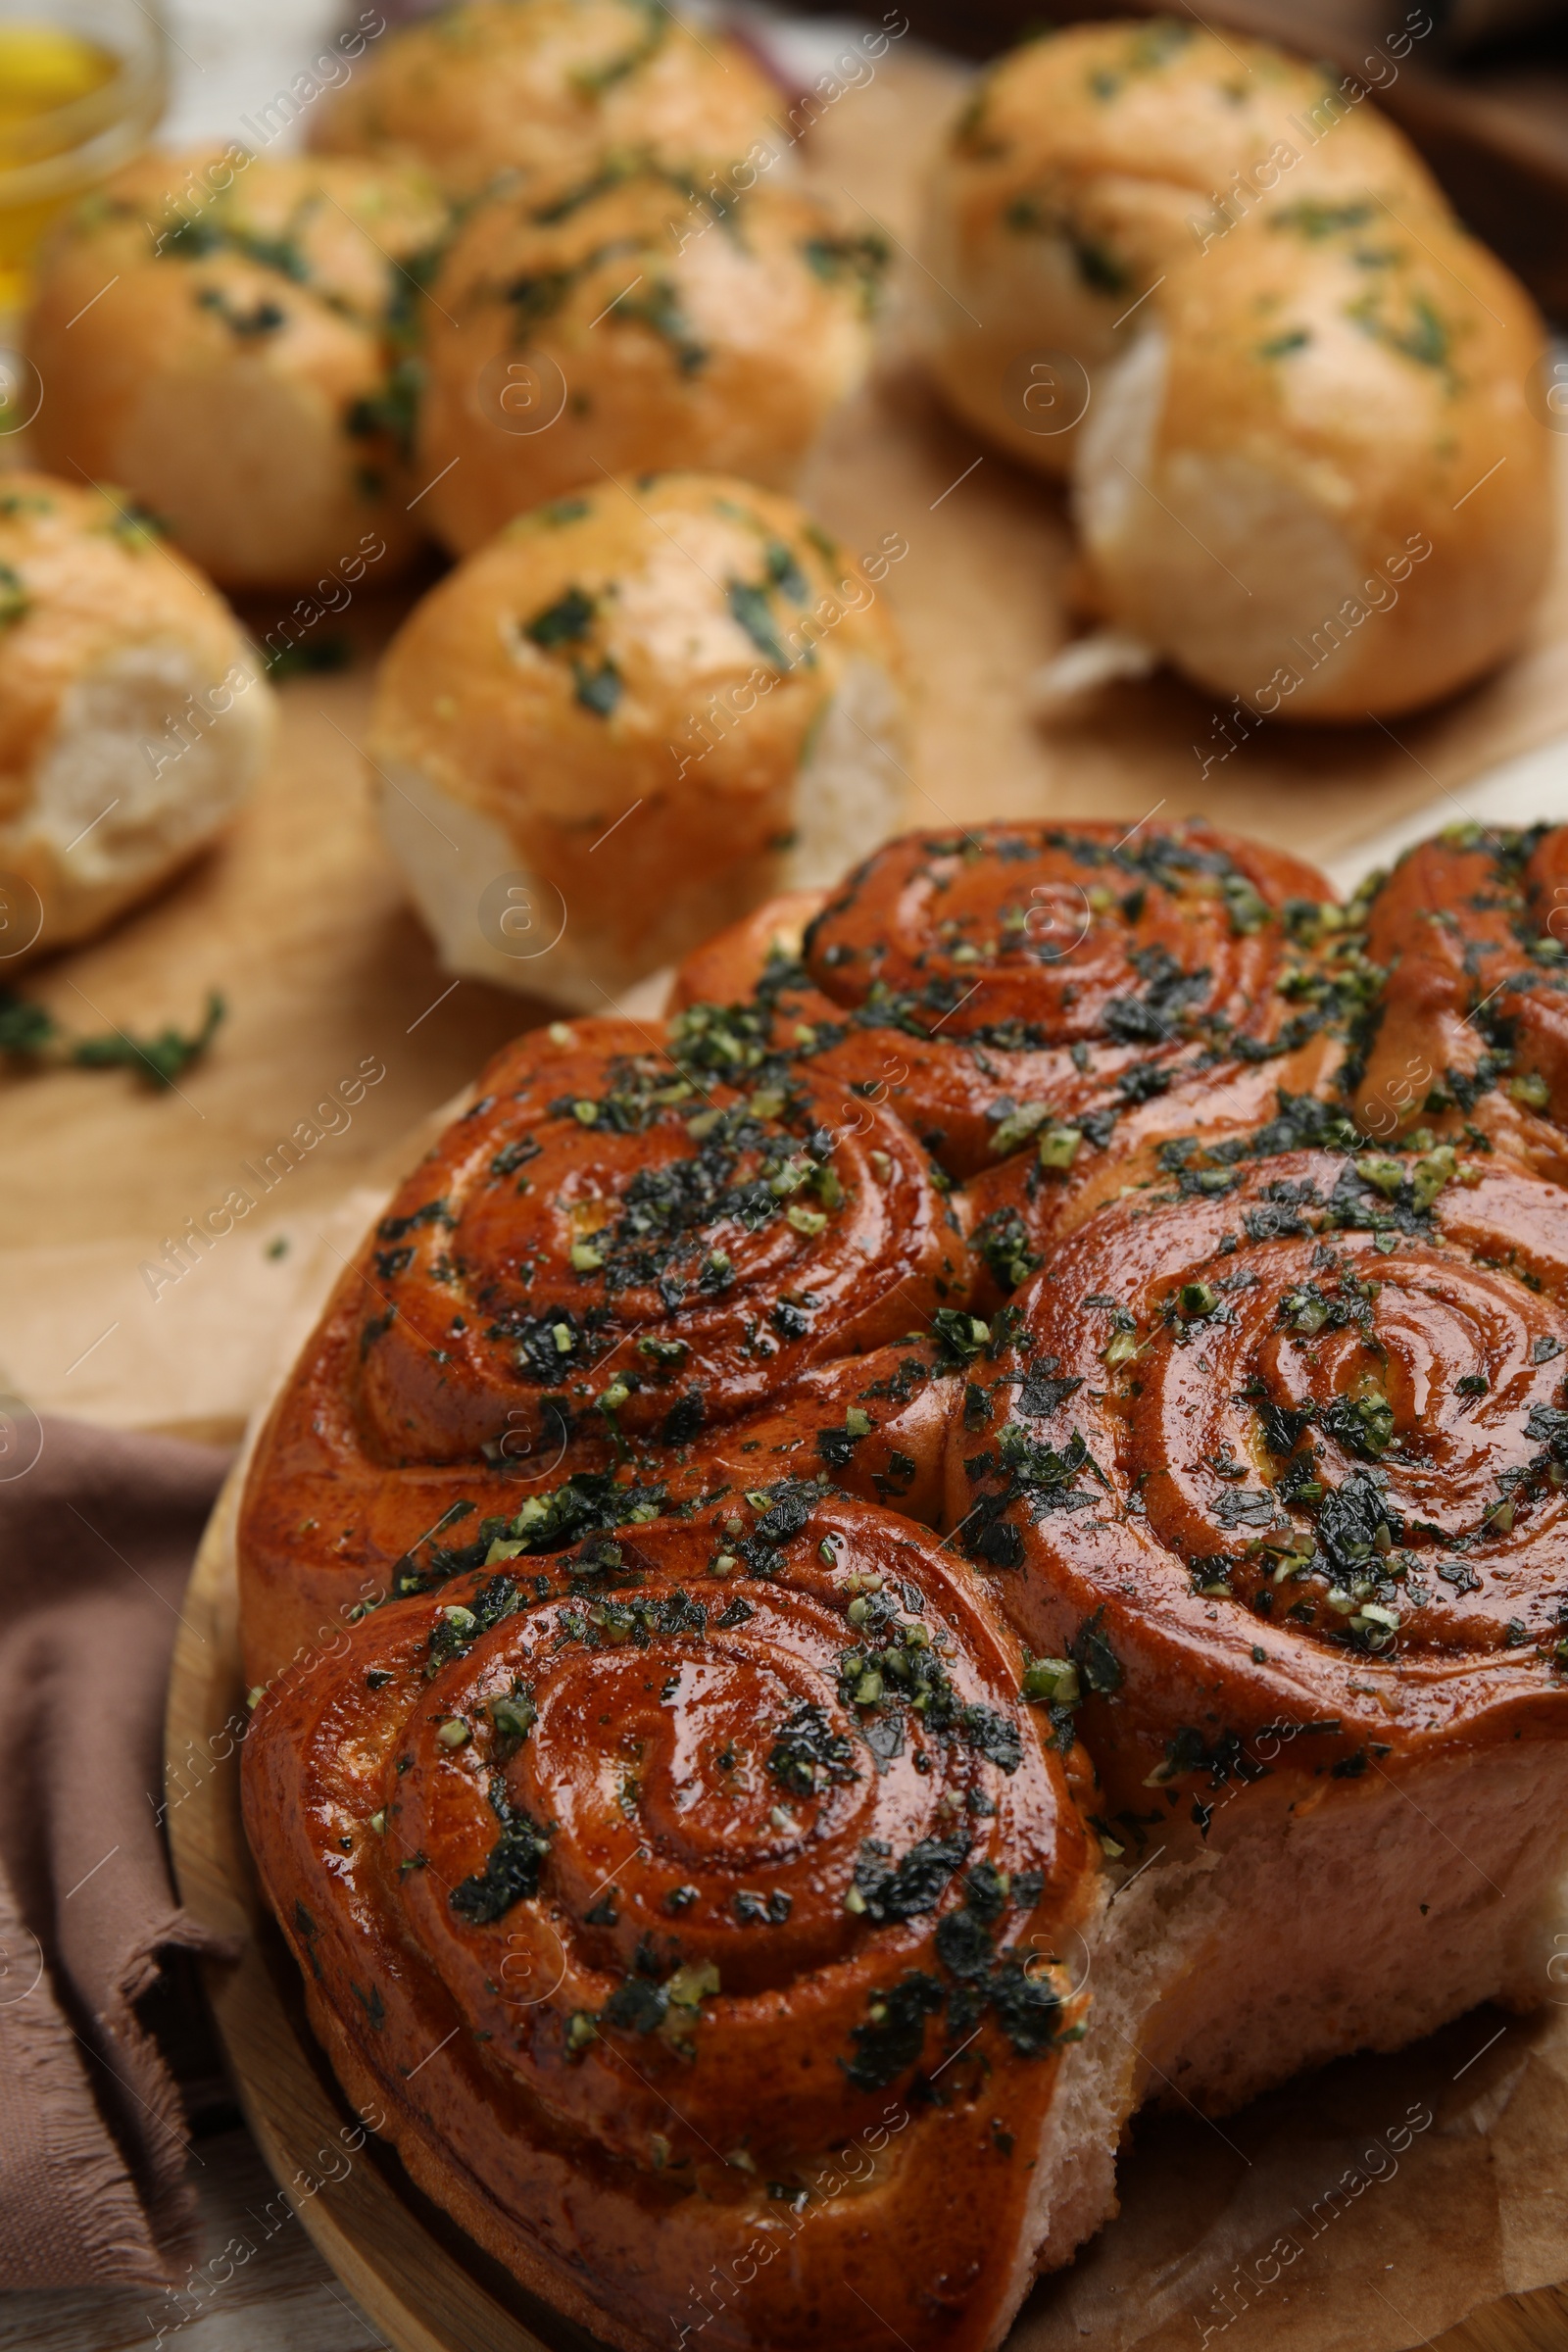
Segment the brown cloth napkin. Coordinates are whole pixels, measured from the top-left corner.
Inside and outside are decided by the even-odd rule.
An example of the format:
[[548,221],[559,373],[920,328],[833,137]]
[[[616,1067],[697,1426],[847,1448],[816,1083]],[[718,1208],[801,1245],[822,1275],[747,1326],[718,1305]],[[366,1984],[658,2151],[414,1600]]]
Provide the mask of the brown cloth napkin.
[[137,2020],[136,2003],[158,1981],[163,1950],[214,1947],[176,1906],[161,1832],[164,1699],[182,1594],[196,1544],[227,1463],[216,1448],[13,1414],[0,1459],[0,2288],[162,2281],[195,2230],[180,2098],[156,2042]]

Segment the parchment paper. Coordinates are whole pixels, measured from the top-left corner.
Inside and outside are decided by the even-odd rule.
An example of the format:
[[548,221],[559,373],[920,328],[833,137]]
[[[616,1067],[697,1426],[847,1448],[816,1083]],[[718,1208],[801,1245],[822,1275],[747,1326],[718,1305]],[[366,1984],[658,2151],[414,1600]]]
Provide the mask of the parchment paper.
[[[1568,2269],[1568,1948],[1544,2009],[1528,2019],[1484,2007],[1400,2054],[1348,2058],[1214,2124],[1194,2114],[1144,2116],[1121,2169],[1122,2215],[1067,2270],[1041,2283],[1015,2328],[1008,2352],[1183,2352],[1223,2342],[1227,2352],[1408,2352],[1500,2298],[1551,2286]],[[1544,2312],[1492,2315],[1454,2339],[1457,2346],[1568,2343],[1568,2298]]]

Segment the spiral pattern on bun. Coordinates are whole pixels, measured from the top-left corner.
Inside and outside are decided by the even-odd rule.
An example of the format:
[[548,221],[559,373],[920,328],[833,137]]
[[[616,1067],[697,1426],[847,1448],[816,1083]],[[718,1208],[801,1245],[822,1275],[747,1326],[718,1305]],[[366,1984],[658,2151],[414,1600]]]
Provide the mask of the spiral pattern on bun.
[[1568,1531],[1562,1493],[1568,1450],[1568,1243],[1557,1191],[1513,1165],[1439,1145],[1423,1152],[1296,1152],[1226,1164],[1200,1152],[1168,1190],[1109,1205],[1073,1235],[1008,1315],[1013,1339],[984,1402],[954,1438],[949,1495],[963,1548],[994,1573],[996,1595],[1033,1647],[1076,1664],[1067,1689],[1114,1810],[1241,1776],[1270,1727],[1295,1725],[1294,1768],[1356,1779],[1373,1763],[1391,1772],[1456,1741],[1508,1740],[1523,1727],[1567,1732],[1559,1653]]
[[673,1059],[636,1024],[590,1021],[529,1037],[490,1065],[480,1101],[407,1183],[376,1229],[362,1327],[361,1413],[368,1445],[382,1461],[469,1459],[513,1430],[535,1444],[578,1426],[674,1442],[760,1401],[823,1355],[864,1352],[968,1295],[965,1249],[918,1148],[899,1121],[878,1110],[856,1132],[830,1124],[833,1105],[806,1075],[772,1062],[754,1084],[730,1082],[733,1026],[689,1014]]
[[[370,2082],[417,2180],[433,2128],[444,2145],[442,2195],[471,2231],[576,2318],[626,2344],[664,2343],[666,2308],[729,2345],[819,2342],[820,2306],[849,2278],[868,2308],[856,2336],[879,2347],[931,2338],[934,2294],[945,2345],[995,2342],[1053,2223],[1031,2179],[1052,2144],[1061,2056],[1081,2032],[1068,1953],[1096,1907],[1084,1837],[1047,1723],[1019,1700],[1019,1655],[967,1567],[893,1516],[789,1480],[753,1498],[758,1544],[744,1572],[715,1574],[729,1549],[721,1501],[684,1526],[665,1520],[376,1610],[329,1671],[292,1677],[261,1702],[244,1759],[248,1826],[274,1905],[304,1969],[313,2015],[348,2083]],[[732,2305],[709,2315],[710,2266],[755,2235],[765,2249]],[[843,2155],[865,2142],[871,2161],[847,2190]]]
[[1371,1134],[1391,1135],[1418,1120],[1450,1139],[1480,1132],[1560,1183],[1568,1179],[1562,1129],[1568,1124],[1568,827],[1493,831],[1465,824],[1412,850],[1370,901],[1367,952],[1388,975],[1368,1052],[1353,1094],[1355,1113]]
[[[1489,1998],[1528,2009],[1544,1999],[1568,1843],[1568,1246],[1562,1190],[1516,1155],[1555,1148],[1554,836],[1443,844],[1343,907],[1308,869],[1189,824],[1152,837],[1005,825],[890,844],[830,902],[765,906],[690,960],[665,1023],[564,1022],[512,1046],[377,1223],[258,1441],[239,1525],[243,1644],[259,1703],[244,1764],[248,1830],[323,2041],[349,2095],[378,2100],[412,2178],[536,2293],[622,2352],[685,2341],[806,2352],[853,2289],[855,2337],[883,2352],[995,2352],[1026,2289],[1112,2212],[1113,2151],[1146,2091],[1214,2113],[1331,2056],[1400,2045]],[[1426,1022],[1435,1069],[1399,1102],[1378,1062]]]
[[[902,836],[860,866],[807,931],[804,962],[813,986],[850,1014],[845,1035],[828,1046],[826,1064],[861,1087],[878,1085],[955,1175],[987,1165],[1023,1102],[1035,1128],[1092,1113],[1100,1149],[1119,1113],[1190,1077],[1202,1076],[1219,1116],[1259,1116],[1275,1084],[1315,1085],[1333,1064],[1334,987],[1312,967],[1330,888],[1311,866],[1192,821],[1174,826],[995,824],[965,832]],[[1282,993],[1283,978],[1301,972],[1295,994]]]
[[430,1581],[430,1544],[475,1568],[495,1539],[538,1541],[700,1494],[707,1462],[805,1451],[808,1466],[883,1500],[935,1498],[942,1413],[922,1394],[961,1361],[973,1269],[959,1226],[921,1148],[888,1109],[848,1097],[772,1049],[768,1011],[699,1006],[662,1028],[610,1020],[558,1024],[510,1046],[484,1072],[475,1101],[393,1198],[338,1290],[261,1444],[242,1523],[249,1671],[263,1677],[320,1633],[312,1613],[377,1596],[411,1575]]

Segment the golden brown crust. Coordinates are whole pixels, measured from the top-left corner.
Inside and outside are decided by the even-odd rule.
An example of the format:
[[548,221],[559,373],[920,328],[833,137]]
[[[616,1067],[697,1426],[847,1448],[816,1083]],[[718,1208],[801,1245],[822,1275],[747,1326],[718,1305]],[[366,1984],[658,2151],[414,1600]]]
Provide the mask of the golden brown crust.
[[[241,1634],[246,1681],[254,1688],[305,1659],[342,1656],[346,1629],[386,1596],[434,1590],[452,1575],[482,1564],[496,1543],[528,1556],[594,1528],[612,1529],[731,1491],[739,1496],[782,1476],[830,1478],[838,1490],[936,1528],[943,1524],[948,1428],[960,1396],[954,1351],[925,1334],[801,1372],[780,1398],[692,1439],[620,1457],[607,1435],[534,1446],[509,1435],[489,1457],[465,1464],[385,1466],[369,1459],[348,1402],[362,1318],[358,1282],[345,1284],[260,1437],[243,1506]],[[729,1539],[746,1541],[756,1507],[739,1499],[730,1505]]]
[[[1543,324],[1526,293],[1488,251],[1454,225],[1362,194],[1339,202],[1290,194],[1171,273],[1160,293],[1148,365],[1162,380],[1143,429],[1127,428],[1112,397],[1085,435],[1076,499],[1102,605],[1115,622],[1169,655],[1201,683],[1290,719],[1339,720],[1416,707],[1480,676],[1517,644],[1544,585],[1551,552],[1551,441],[1528,411],[1529,382],[1544,349]],[[1226,520],[1228,508],[1247,517],[1239,533]]]
[[484,1073],[481,1099],[398,1193],[378,1227],[364,1293],[358,1410],[368,1448],[381,1462],[470,1460],[512,1434],[539,1447],[554,1430],[600,1414],[632,1445],[667,1429],[672,1415],[693,1431],[737,1416],[827,1357],[864,1352],[969,1294],[967,1255],[917,1146],[886,1112],[852,1134],[826,1125],[832,1106],[801,1078],[750,1088],[728,1084],[712,1063],[677,1062],[662,1038],[639,1024],[586,1021],[508,1050]]
[[1347,102],[1329,73],[1229,30],[1223,37],[1179,19],[1149,25],[1079,24],[1014,49],[985,75],[952,127],[930,194],[927,255],[953,299],[933,298],[932,367],[953,405],[1023,462],[1051,473],[1066,472],[1077,437],[1063,412],[1079,402],[1069,373],[1029,401],[1028,357],[1071,355],[1096,379],[1128,340],[1121,318],[1190,256],[1208,251],[1256,209],[1311,195],[1323,202],[1377,187],[1426,219],[1446,212],[1440,193],[1404,137],[1367,102]]
[[[975,1281],[967,1248],[923,1152],[891,1112],[842,1104],[765,1044],[765,1032],[700,1009],[673,1030],[588,1020],[519,1040],[482,1074],[479,1097],[388,1204],[279,1403],[251,1474],[241,1534],[247,1672],[263,1680],[351,1609],[433,1571],[428,1539],[459,1554],[483,1527],[535,1547],[558,1529],[654,1510],[755,1464],[751,1485],[778,1475],[803,1448],[812,1476],[826,1465],[869,1496],[936,1507],[947,1395],[925,1337],[939,1309],[959,1317]],[[758,1075],[735,1084],[729,1074],[750,1054]],[[560,1501],[574,1473],[588,1484]]]
[[424,165],[454,193],[471,197],[502,172],[516,173],[528,184],[564,186],[587,178],[609,154],[645,150],[669,167],[759,165],[772,152],[777,92],[743,47],[706,27],[700,36],[668,10],[638,7],[633,0],[468,0],[430,23],[385,36],[341,94],[312,116],[312,143],[322,152],[375,156]]
[[424,177],[354,160],[236,157],[226,154],[145,155],[57,228],[41,259],[26,343],[48,386],[33,433],[42,462],[118,486],[143,502],[215,578],[234,587],[303,587],[356,559],[389,581],[419,543],[407,431],[411,394],[406,321],[414,282],[407,270],[444,232],[446,209]]
[[[888,846],[821,907],[776,902],[689,960],[668,1024],[567,1023],[510,1048],[367,1243],[258,1445],[239,1536],[248,1671],[270,1683],[245,1758],[250,1836],[336,2064],[380,2105],[415,2176],[531,2286],[629,2352],[697,2327],[733,2345],[819,2341],[823,2295],[848,2280],[890,2349],[994,2345],[1042,2248],[1056,2262],[1104,2212],[1104,2160],[1149,2065],[1209,2106],[1490,1991],[1520,1998],[1552,1852],[1521,1809],[1521,1773],[1567,1734],[1568,1254],[1559,1191],[1502,1148],[1556,1139],[1556,955],[1524,948],[1551,934],[1562,836],[1439,843],[1344,908],[1310,869],[1191,825],[1129,848],[1111,830],[992,827],[964,845],[918,835]],[[1371,1917],[1368,1996],[1324,1990],[1282,2026],[1273,1977],[1224,1949],[1236,1911],[1334,1873],[1332,1951],[1353,1947],[1362,1922],[1337,1882],[1368,1822],[1426,1870],[1441,1837],[1417,1808],[1477,1758],[1465,1838],[1496,1829],[1503,1900],[1474,1934],[1440,1905],[1432,1939],[1413,1948],[1392,1897]],[[1370,1047],[1362,1114],[1395,1091],[1375,1054],[1460,1028],[1491,982],[1504,989],[1514,1068],[1545,1099],[1514,1103],[1472,1057],[1473,1098],[1366,1133],[1343,1089]],[[1024,1942],[1060,1954],[1101,1911],[1079,1812],[1112,1869],[1160,1864],[1097,1951],[1084,2078],[1026,2048]],[[1088,920],[1060,955],[1029,956],[1028,911],[1073,887]],[[936,1102],[975,1175],[956,1190],[911,1138]],[[875,2153],[858,2197],[818,2163],[858,2132]],[[1040,1890],[984,1875],[1021,1834]],[[1055,1141],[1070,1071],[1083,1155]],[[978,1753],[994,1774],[974,1798],[950,1785]],[[967,1001],[978,972],[1008,1042]],[[911,1048],[896,1084],[862,1059]],[[995,2070],[969,2083],[962,2028]]]
[[[664,854],[670,867],[703,855],[712,802],[723,804],[729,856],[739,831],[759,858],[782,817],[808,733],[850,659],[895,666],[892,629],[869,582],[839,549],[825,550],[794,502],[723,476],[691,473],[587,490],[523,516],[424,599],[393,642],[381,673],[371,738],[373,756],[418,768],[447,793],[512,829],[539,871],[568,889],[589,847],[568,851],[567,838],[612,821],[642,794],[691,809]],[[739,718],[709,749],[697,728],[710,699],[735,702]],[[582,698],[578,665],[598,675],[609,663],[621,683],[604,711]],[[641,895],[657,900],[665,878],[643,844],[631,852]],[[736,618],[723,583],[731,578],[758,595],[748,624]],[[575,591],[593,610],[541,626]],[[849,590],[815,631],[808,624],[844,582]]]
[[[816,878],[799,868],[808,850],[832,871],[889,823],[903,751],[897,633],[870,579],[793,501],[724,475],[688,473],[605,482],[535,509],[467,560],[420,602],[392,644],[381,669],[368,747],[385,821],[452,962],[592,1010],[644,973],[681,956],[783,884]],[[510,867],[529,875],[543,960],[509,960],[473,914],[485,887]],[[451,863],[430,826],[461,845],[467,861],[445,898]],[[823,768],[828,739],[845,736],[838,764]]]
[[1106,1208],[1067,1239],[1020,1299],[986,1414],[954,1436],[948,1510],[970,1556],[991,1567],[996,1597],[1033,1648],[1081,1661],[1082,1730],[1105,1786],[1107,1813],[1176,1809],[1213,1786],[1256,1780],[1259,1742],[1276,1779],[1353,1779],[1464,1745],[1568,1734],[1558,1614],[1567,1544],[1557,1448],[1568,1449],[1559,1358],[1568,1350],[1568,1261],[1558,1191],[1507,1162],[1439,1151],[1407,1159],[1297,1152],[1234,1162],[1222,1192],[1171,1185]]
[[1098,1150],[1127,1107],[1201,1073],[1224,1118],[1264,1117],[1275,1086],[1308,1083],[1288,1058],[1305,1048],[1315,1083],[1323,1020],[1279,990],[1281,976],[1309,960],[1284,920],[1288,906],[1310,911],[1331,895],[1321,875],[1300,861],[1193,821],[1173,826],[988,824],[957,834],[911,834],[888,845],[852,875],[808,930],[803,959],[813,988],[843,1008],[832,1043],[825,1025],[815,1065],[897,1108],[954,1175],[968,1176],[1048,1130],[1061,1132],[1045,1166],[1071,1166],[1086,1131]]
[[420,401],[419,447],[432,528],[460,555],[479,546],[514,515],[609,473],[636,474],[697,466],[785,488],[832,409],[856,389],[870,359],[870,315],[886,254],[878,238],[846,229],[821,202],[769,183],[716,204],[689,174],[647,167],[611,168],[585,185],[544,201],[513,190],[468,213],[433,285],[424,311],[428,378]]
[[430,2132],[428,2120],[366,2064],[337,2007],[318,1988],[308,1967],[301,1967],[310,2027],[328,2057],[338,2082],[368,2130],[392,2145],[415,2185],[439,2204],[481,2248],[512,2271],[521,2284],[567,2320],[592,2331],[602,2325],[602,2314],[568,2268],[542,2258],[535,2231],[502,2208],[482,2178],[455,2159],[445,2143]]
[[1418,1123],[1450,1140],[1483,1137],[1559,1183],[1568,1180],[1568,827],[1487,831],[1463,825],[1407,853],[1370,902],[1367,952],[1389,974],[1354,1100],[1355,1114],[1370,1133],[1389,1138]]
[[1333,722],[1418,707],[1478,678],[1518,645],[1545,582],[1551,541],[1550,446],[1527,408],[1544,346],[1536,308],[1509,273],[1459,227],[1423,166],[1357,85],[1258,44],[1174,21],[1140,26],[1083,25],[1017,49],[985,78],[952,131],[932,200],[928,244],[931,367],[952,404],[1027,465],[1072,477],[1090,610],[1204,686],[1267,715]]
[[[714,2261],[750,2290],[710,2316],[721,2343],[819,2341],[821,2298],[848,2278],[867,2301],[869,2342],[994,2343],[1029,2275],[993,2251],[1022,2231],[1072,2010],[1063,1974],[1038,1957],[1064,1944],[1094,1901],[1085,1839],[1058,1759],[1017,1698],[1018,1658],[966,1569],[888,1514],[786,1486],[772,1506],[779,1562],[715,1592],[706,1574],[723,1526],[664,1522],[533,1565],[529,1579],[471,1577],[375,1613],[334,1667],[296,1675],[259,1705],[245,1759],[247,1821],[274,1908],[364,2090],[392,2105],[406,2149],[438,2148],[442,2195],[458,2171],[483,2182],[507,2236],[525,2218],[534,2234],[533,2278],[621,2346],[660,2345]],[[896,1656],[922,1707],[879,1695],[885,1676],[865,1661]],[[908,2090],[918,2067],[943,2068],[944,2097],[916,2105]],[[864,2146],[855,2194],[835,2151]]]

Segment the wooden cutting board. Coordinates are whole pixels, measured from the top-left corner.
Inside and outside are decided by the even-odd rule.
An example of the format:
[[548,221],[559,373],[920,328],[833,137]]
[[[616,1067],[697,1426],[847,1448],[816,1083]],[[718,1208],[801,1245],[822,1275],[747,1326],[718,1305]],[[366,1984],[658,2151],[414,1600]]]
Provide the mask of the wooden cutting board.
[[[42,1409],[214,1435],[235,1434],[258,1394],[304,1249],[329,1206],[391,1141],[460,1085],[507,1036],[542,1017],[538,1004],[441,972],[376,835],[360,752],[376,656],[418,588],[437,575],[433,556],[421,582],[352,606],[342,626],[355,651],[350,671],[285,683],[279,750],[260,792],[226,843],[105,939],[27,974],[24,984],[74,1030],[144,1030],[196,1020],[210,986],[222,991],[229,1014],[210,1054],[169,1094],[150,1094],[128,1075],[63,1071],[0,1076],[0,1385]],[[881,224],[896,243],[896,300],[875,383],[833,423],[803,487],[827,525],[858,551],[896,533],[909,548],[885,587],[906,635],[918,707],[918,751],[905,813],[912,824],[1045,813],[1138,817],[1203,808],[1218,821],[1326,858],[1450,790],[1457,814],[1468,779],[1508,756],[1568,732],[1568,555],[1560,564],[1529,648],[1492,682],[1416,721],[1326,733],[1265,727],[1226,754],[1210,704],[1170,678],[1120,690],[1047,728],[1028,715],[1025,680],[1069,632],[1064,593],[1073,551],[1060,497],[989,451],[939,411],[907,357],[899,314],[920,282],[912,256],[924,157],[962,89],[962,71],[903,41],[831,103],[804,150],[808,175],[863,225]],[[144,1273],[186,1219],[220,1202],[277,1143],[335,1098],[329,1132],[225,1239],[174,1285]],[[366,1060],[385,1071],[350,1109],[341,1088]],[[278,615],[257,604],[244,616],[259,636]]]

